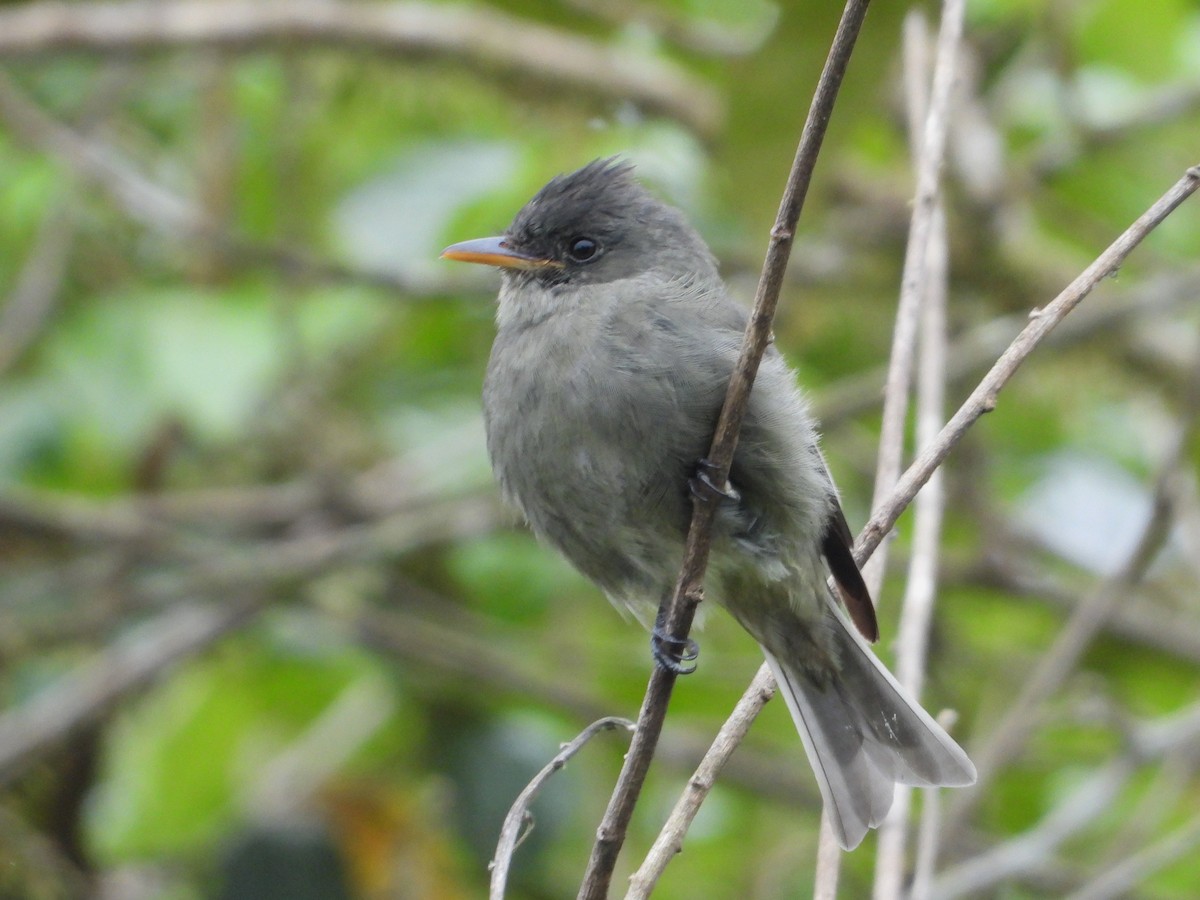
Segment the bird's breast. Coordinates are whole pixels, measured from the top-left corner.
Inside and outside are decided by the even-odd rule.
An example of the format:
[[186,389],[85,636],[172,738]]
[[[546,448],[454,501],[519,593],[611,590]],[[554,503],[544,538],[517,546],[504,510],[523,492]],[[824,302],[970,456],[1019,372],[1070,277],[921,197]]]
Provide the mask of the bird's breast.
[[654,378],[623,365],[619,355],[593,340],[582,340],[580,333],[508,334],[500,332],[494,345],[484,389],[485,420],[492,467],[505,497],[520,509],[535,532],[554,545],[613,597],[654,596],[677,565],[686,503],[684,470],[665,435],[672,434],[668,405],[656,397]]

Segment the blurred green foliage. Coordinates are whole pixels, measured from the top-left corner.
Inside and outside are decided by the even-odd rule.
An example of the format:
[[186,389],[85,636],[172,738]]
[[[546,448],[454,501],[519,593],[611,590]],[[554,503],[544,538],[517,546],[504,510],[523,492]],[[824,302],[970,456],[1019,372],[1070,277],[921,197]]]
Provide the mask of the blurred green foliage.
[[[342,864],[323,897],[484,897],[488,862],[504,811],[531,776],[596,713],[635,716],[649,666],[646,636],[509,517],[421,526],[436,504],[490,495],[477,400],[491,334],[492,274],[454,271],[435,257],[448,242],[498,232],[542,182],[598,156],[621,153],[702,228],[736,294],[749,298],[787,168],[839,9],[829,3],[644,0],[619,4],[507,0],[494,9],[681,68],[719,97],[725,120],[713,135],[593,94],[483,70],[466,53],[434,59],[325,46],[189,48],[134,55],[42,53],[5,58],[7,87],[215,225],[207,237],[181,232],[103,178],[92,177],[15,114],[0,115],[0,316],[18,312],[23,277],[47,275],[44,318],[10,357],[15,318],[0,318],[0,484],[6,497],[68,497],[98,511],[206,495],[214,505],[172,519],[165,549],[30,524],[0,509],[0,698],[12,709],[174,602],[261,593],[271,606],[242,629],[106,710],[95,730],[93,767],[71,807],[62,749],[41,755],[5,790],[0,852],[14,861],[4,896],[73,896],[72,871],[118,897],[237,897],[249,847],[327,847]],[[1200,129],[1200,10],[1191,2],[973,0],[946,177],[951,235],[951,322],[954,335],[1044,304],[1196,159]],[[1038,354],[949,462],[943,586],[926,691],[929,708],[955,707],[966,746],[982,743],[1064,623],[1063,607],[988,571],[1018,568],[1076,599],[1104,576],[1059,556],[1021,516],[1047,467],[1072,452],[1094,456],[1133,476],[1146,499],[1182,410],[1200,325],[1194,294]],[[902,6],[879,3],[868,18],[819,165],[777,322],[777,338],[817,400],[887,359],[912,187],[900,84]],[[1122,724],[1195,705],[1199,654],[1125,631],[1107,633],[1037,716],[1038,727],[942,854],[949,866],[1031,828],[1095,767],[1124,752]],[[661,897],[804,897],[811,889],[819,809],[790,721],[773,703],[750,735],[743,774],[719,785],[658,891]],[[1136,777],[1102,816],[1037,866],[988,888],[987,897],[1061,897],[1125,853],[1186,823],[1200,802],[1194,755]],[[516,853],[510,897],[557,898],[574,892],[625,744],[614,733],[599,737],[537,801],[534,837]],[[709,617],[700,672],[678,685],[667,735],[713,735],[758,664],[758,649],[717,612]],[[387,514],[417,522],[416,537],[368,540],[316,570],[273,570],[246,585],[171,580],[179,571],[299,536],[364,529]],[[1130,602],[1140,616],[1198,629],[1194,471],[1189,476],[1191,537],[1170,546]],[[1197,272],[1200,209],[1182,207],[1100,292],[1132,292],[1164,275]],[[871,404],[830,427],[824,442],[854,525],[869,509],[878,410]],[[617,885],[655,835],[695,759],[686,749],[659,761],[632,827]],[[315,501],[279,515],[218,505],[215,492],[315,484]],[[1134,896],[1191,898],[1200,879],[1194,848],[1147,874]],[[894,635],[910,524],[904,521],[880,607],[886,635]],[[871,841],[844,861],[843,896],[866,896],[874,867]],[[398,501],[380,490],[354,501],[353,479],[398,459]],[[993,357],[981,353],[949,390],[956,405]],[[64,243],[61,266],[38,259],[52,240]],[[1156,789],[1171,800],[1156,817],[1144,808]],[[340,707],[356,726],[323,732]],[[1119,562],[1129,548],[1095,548]]]

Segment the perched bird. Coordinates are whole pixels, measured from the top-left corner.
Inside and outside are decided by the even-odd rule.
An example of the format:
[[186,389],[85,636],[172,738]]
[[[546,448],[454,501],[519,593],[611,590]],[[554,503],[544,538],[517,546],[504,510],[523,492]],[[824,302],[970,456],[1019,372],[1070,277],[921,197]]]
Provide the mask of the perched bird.
[[[740,348],[748,313],[728,295],[711,252],[680,211],[656,199],[634,179],[631,166],[610,158],[553,179],[520,211],[503,236],[457,243],[443,251],[444,258],[498,266],[502,273],[495,336],[483,390],[489,456],[502,492],[524,515],[534,532],[645,624],[676,583],[691,511],[689,491],[708,446]],[[759,642],[799,731],[841,845],[850,850],[885,817],[896,785],[953,786],[972,784],[976,771],[965,753],[897,683],[866,645],[879,637],[872,600],[851,554],[852,537],[793,373],[772,347],[761,363],[714,528],[709,593]],[[653,638],[658,663],[676,668],[687,653]],[[831,573],[839,590],[836,598],[827,584]]]

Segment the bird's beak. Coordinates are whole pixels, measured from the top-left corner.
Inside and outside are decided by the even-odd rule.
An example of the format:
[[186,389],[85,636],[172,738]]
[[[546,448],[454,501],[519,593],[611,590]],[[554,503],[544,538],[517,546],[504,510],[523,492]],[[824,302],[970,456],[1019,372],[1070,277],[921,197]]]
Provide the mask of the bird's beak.
[[503,237],[489,237],[456,243],[446,248],[441,254],[442,258],[459,261],[489,265],[503,268],[528,270],[552,267],[561,268],[562,264],[558,261],[529,256],[513,249]]

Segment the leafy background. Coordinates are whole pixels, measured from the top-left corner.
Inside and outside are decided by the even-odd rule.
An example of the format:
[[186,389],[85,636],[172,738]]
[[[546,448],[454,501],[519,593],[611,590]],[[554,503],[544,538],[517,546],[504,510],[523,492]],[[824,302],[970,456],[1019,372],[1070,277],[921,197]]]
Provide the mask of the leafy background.
[[[839,11],[818,2],[516,0],[466,7],[462,25],[535,24],[621,53],[621,66],[555,85],[535,55],[513,67],[466,45],[432,55],[309,36],[122,50],[40,45],[13,24],[50,13],[41,3],[0,4],[0,261],[0,895],[16,897],[482,897],[499,823],[516,794],[562,743],[599,715],[634,715],[650,665],[645,636],[498,506],[488,472],[477,397],[488,350],[495,276],[437,261],[445,243],[498,232],[545,179],[603,155],[625,153],[655,190],[687,211],[714,247],[733,292],[749,298],[801,121]],[[1197,720],[1200,655],[1200,443],[1195,438],[1200,212],[1185,206],[1039,351],[947,464],[949,507],[926,705],[959,711],[955,734],[979,753],[1080,600],[1111,585],[1144,530],[1169,444],[1184,433],[1184,462],[1171,473],[1172,519],[1147,574],[1132,585],[1050,699],[1023,713],[1029,730],[978,797],[942,799],[953,823],[940,857],[948,875],[1032,846],[1032,854],[975,887],[972,896],[1049,897],[1116,883],[1109,869],[1148,848],[1161,851],[1127,895],[1184,899],[1199,881],[1200,734],[1155,751],[1151,735]],[[957,404],[1007,340],[1200,155],[1200,8],[1187,0],[972,0],[945,175],[951,239],[951,325],[959,357],[949,396]],[[825,423],[825,445],[853,524],[867,520],[882,385],[913,187],[900,90],[902,5],[879,3],[867,19],[806,206],[775,332]],[[811,892],[819,803],[788,716],[772,703],[707,803],[657,894],[667,897],[802,897]],[[681,684],[616,883],[648,845],[696,760],[759,664],[757,648],[718,612],[707,619],[700,670]],[[596,739],[536,802],[536,828],[516,856],[511,897],[572,895],[625,745],[613,734]],[[684,78],[681,105],[669,111],[604,87],[634,63],[650,67],[650,83]],[[909,523],[902,520],[881,602],[886,658],[902,592]],[[844,896],[871,889],[874,838],[844,861]],[[168,0],[123,8],[135,20],[184,5]],[[127,667],[147,654],[156,661],[142,676]]]

